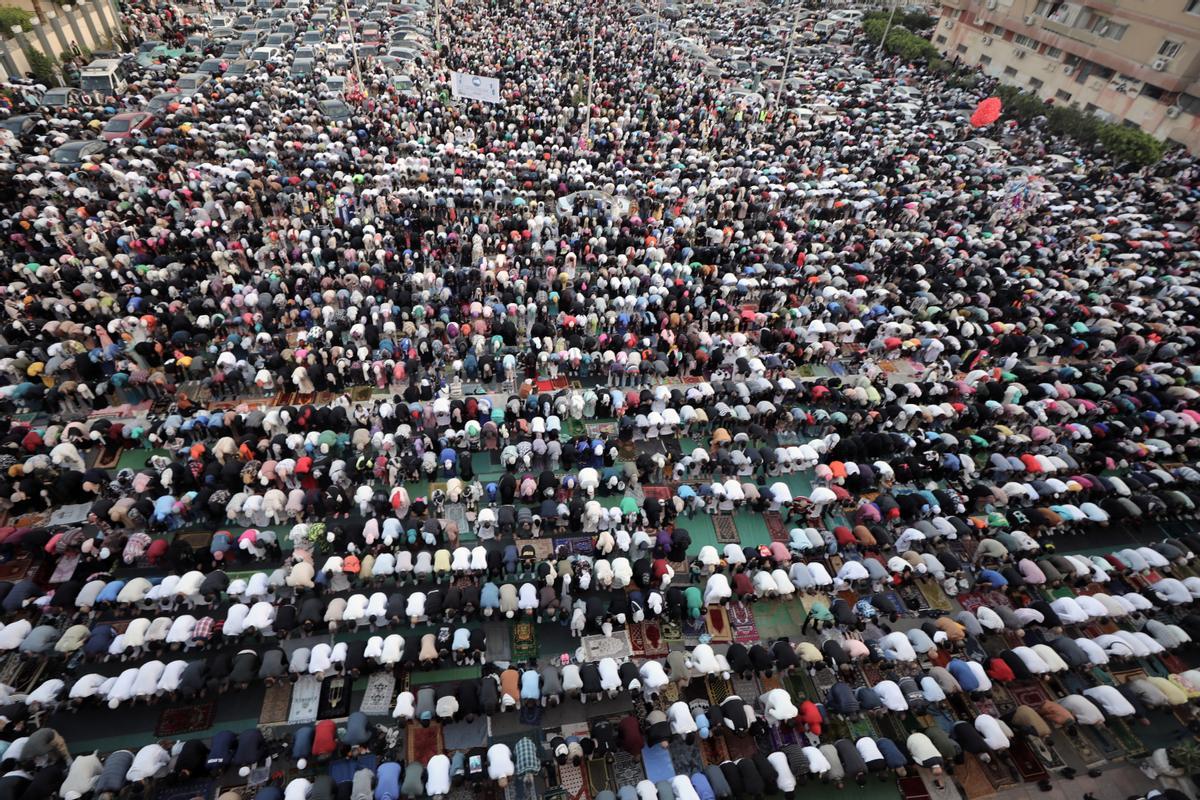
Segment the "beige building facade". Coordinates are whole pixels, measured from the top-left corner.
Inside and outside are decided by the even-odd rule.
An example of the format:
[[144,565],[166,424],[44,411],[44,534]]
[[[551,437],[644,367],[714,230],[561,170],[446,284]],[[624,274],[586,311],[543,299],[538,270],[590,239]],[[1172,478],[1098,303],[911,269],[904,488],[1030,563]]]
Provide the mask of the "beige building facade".
[[1161,139],[1183,145],[1200,156],[1200,0],[941,0],[940,16],[932,40],[946,57],[982,67],[987,74],[1058,104],[1090,112],[1107,121],[1134,125]]

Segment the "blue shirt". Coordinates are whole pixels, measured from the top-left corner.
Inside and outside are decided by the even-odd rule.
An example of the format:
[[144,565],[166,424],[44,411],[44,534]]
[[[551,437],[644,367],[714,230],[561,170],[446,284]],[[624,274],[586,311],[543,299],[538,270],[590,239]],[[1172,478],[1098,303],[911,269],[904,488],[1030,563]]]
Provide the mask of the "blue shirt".
[[1004,587],[1008,585],[1008,581],[997,571],[990,569],[981,569],[976,580],[980,582],[987,582],[998,588]]
[[967,663],[958,659],[952,659],[947,666],[947,669],[958,682],[964,691],[969,692],[973,692],[978,691],[979,687],[978,679]]

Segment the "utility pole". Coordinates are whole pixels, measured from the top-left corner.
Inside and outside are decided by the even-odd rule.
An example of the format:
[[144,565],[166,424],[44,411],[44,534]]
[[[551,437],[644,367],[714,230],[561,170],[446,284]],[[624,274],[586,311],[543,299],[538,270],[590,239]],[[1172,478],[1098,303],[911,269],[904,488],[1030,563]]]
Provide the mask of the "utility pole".
[[892,25],[897,5],[897,0],[891,0],[891,7],[887,23],[881,40],[877,49],[877,56],[883,52],[884,46]]
[[783,91],[784,91],[788,77],[793,48],[795,32],[798,18],[798,15],[793,8],[792,20],[788,36],[788,46],[786,52],[782,75],[780,84],[775,94],[774,103],[771,104],[777,114],[778,112],[778,105]]

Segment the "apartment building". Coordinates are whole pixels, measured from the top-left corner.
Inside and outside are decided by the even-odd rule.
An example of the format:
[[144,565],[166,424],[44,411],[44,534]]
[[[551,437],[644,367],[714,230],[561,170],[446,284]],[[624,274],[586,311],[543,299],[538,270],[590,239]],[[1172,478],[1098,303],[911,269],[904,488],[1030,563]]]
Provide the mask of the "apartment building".
[[932,41],[948,58],[982,66],[985,71],[1005,83],[1032,91],[1042,98],[1090,112],[1107,121],[1136,126],[1161,139],[1181,144],[1200,156],[1200,0],[941,0],[940,16]]

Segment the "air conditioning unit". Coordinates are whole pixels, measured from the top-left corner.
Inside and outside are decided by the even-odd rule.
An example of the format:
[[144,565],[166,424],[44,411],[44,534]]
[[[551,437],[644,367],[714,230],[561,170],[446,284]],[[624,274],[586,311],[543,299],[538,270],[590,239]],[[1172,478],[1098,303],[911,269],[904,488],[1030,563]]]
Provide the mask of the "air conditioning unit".
[[1063,73],[1069,75],[1073,74],[1076,68],[1072,65],[1063,65],[1062,70]]
[[983,35],[982,38],[982,43],[985,45],[990,45],[993,41],[993,37],[989,35]]
[[1152,64],[1152,68],[1157,71],[1163,71],[1167,68],[1168,64],[1168,60],[1164,58],[1160,58],[1155,60]]
[[952,19],[946,19],[945,22],[945,29],[953,29],[955,25],[955,21]]
[[1182,106],[1175,105],[1167,108],[1166,113],[1166,117],[1173,119],[1178,118],[1183,112]]
[[1024,24],[1027,26],[1033,26],[1036,22],[1036,17],[1033,15],[1026,15],[1023,19]]
[[1014,51],[1014,57],[1018,59],[1022,59],[1026,57],[1027,50],[1020,48],[1015,48]]
[[998,4],[998,0],[987,0],[986,5],[987,10],[992,11],[996,9]]

